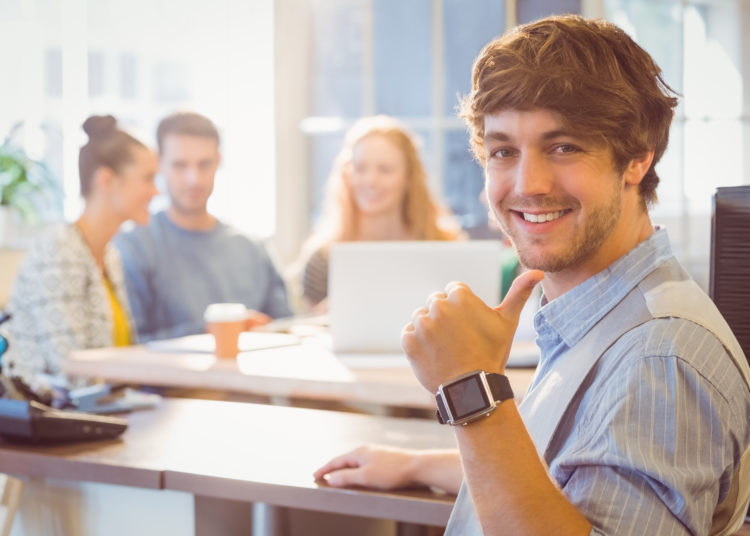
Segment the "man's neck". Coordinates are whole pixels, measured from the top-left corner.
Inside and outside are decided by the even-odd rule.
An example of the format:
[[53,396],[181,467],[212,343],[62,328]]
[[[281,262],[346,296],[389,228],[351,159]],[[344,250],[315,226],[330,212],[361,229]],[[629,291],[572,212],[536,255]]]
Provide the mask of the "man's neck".
[[185,230],[194,231],[207,231],[213,229],[216,224],[217,219],[205,210],[200,212],[186,212],[177,210],[174,206],[170,206],[166,212],[168,218],[176,226]]

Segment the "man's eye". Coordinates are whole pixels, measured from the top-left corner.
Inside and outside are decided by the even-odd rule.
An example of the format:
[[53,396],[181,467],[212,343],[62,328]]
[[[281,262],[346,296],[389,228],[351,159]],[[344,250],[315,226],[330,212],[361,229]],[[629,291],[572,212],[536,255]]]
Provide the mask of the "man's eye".
[[558,145],[554,148],[555,152],[560,153],[570,153],[579,152],[580,150],[577,146],[570,144],[562,144]]
[[498,158],[508,158],[513,156],[516,154],[514,150],[509,148],[502,148],[495,150],[492,154],[493,157]]

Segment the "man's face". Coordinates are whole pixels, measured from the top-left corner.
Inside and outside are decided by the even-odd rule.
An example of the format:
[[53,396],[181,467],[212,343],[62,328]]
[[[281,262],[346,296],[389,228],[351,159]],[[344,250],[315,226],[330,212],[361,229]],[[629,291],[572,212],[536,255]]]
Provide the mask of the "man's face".
[[176,134],[168,134],[163,141],[160,159],[160,170],[165,179],[172,207],[177,211],[184,214],[203,214],[206,210],[207,202],[213,190],[214,178],[220,159],[217,142],[211,138]]
[[558,115],[550,110],[536,109],[528,111],[510,110],[485,116],[486,184],[488,202],[502,228],[514,244],[522,263],[527,267],[550,272],[582,269],[612,247],[617,238],[615,231],[622,215],[623,177],[614,168],[611,152],[609,148],[577,136],[575,132],[565,131]]

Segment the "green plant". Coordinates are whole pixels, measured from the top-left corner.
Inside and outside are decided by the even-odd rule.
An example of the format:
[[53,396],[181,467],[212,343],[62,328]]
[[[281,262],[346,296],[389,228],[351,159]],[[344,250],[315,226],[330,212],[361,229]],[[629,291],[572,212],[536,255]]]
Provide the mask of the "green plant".
[[39,220],[40,214],[45,204],[54,203],[54,199],[61,197],[59,184],[45,164],[29,157],[24,149],[19,145],[15,139],[22,125],[18,122],[10,131],[0,147],[0,206],[12,207],[16,209],[24,220],[31,222]]

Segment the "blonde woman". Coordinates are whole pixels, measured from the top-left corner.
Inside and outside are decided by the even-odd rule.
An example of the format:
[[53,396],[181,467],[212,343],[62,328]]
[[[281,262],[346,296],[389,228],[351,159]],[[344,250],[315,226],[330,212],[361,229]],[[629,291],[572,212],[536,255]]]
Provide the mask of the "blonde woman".
[[347,241],[410,240],[455,240],[463,236],[451,213],[432,196],[427,186],[427,176],[418,154],[418,145],[414,135],[399,121],[384,115],[360,119],[346,134],[344,146],[335,160],[327,185],[327,198],[318,230],[308,241],[303,249],[304,267],[302,271],[302,295],[307,307],[317,311],[324,311],[326,307],[329,247],[332,243]]

